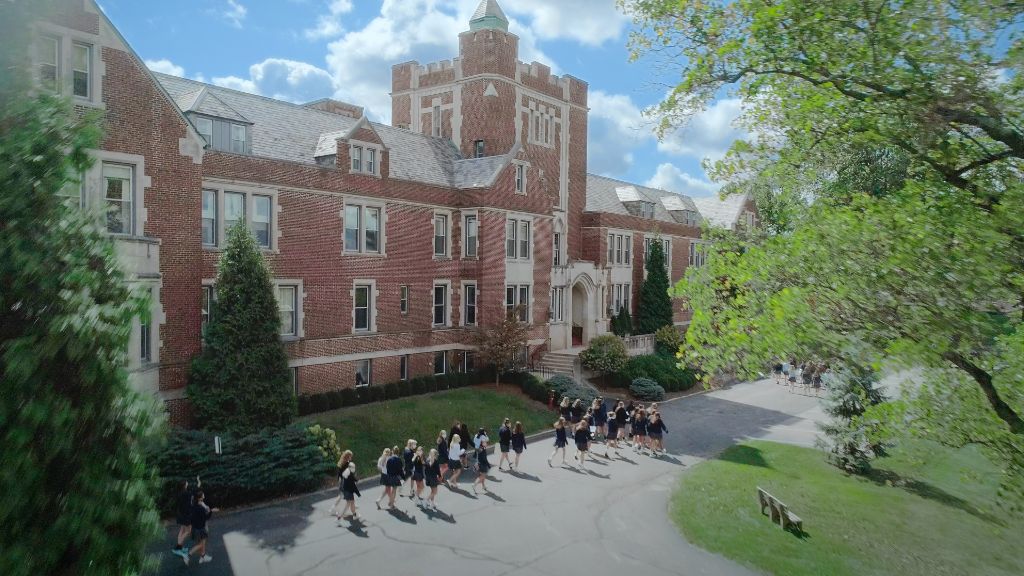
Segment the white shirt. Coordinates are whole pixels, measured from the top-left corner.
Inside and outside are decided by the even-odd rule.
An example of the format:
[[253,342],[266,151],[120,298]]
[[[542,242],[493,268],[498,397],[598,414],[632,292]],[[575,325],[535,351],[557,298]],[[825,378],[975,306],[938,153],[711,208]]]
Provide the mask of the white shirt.
[[459,444],[453,444],[449,450],[449,460],[456,460],[460,459],[464,452],[464,451]]
[[489,439],[486,435],[482,435],[474,438],[474,446],[478,449],[480,449],[481,445],[482,442],[485,441],[489,443]]

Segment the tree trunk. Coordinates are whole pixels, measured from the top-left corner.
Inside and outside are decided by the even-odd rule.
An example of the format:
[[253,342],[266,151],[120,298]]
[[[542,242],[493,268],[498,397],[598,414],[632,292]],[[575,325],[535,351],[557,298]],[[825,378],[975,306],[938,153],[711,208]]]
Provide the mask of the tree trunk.
[[992,376],[984,370],[959,353],[953,352],[947,352],[943,356],[955,365],[969,374],[977,383],[985,395],[990,405],[1000,419],[1008,425],[1012,433],[1024,436],[1024,420],[1002,399],[992,383]]

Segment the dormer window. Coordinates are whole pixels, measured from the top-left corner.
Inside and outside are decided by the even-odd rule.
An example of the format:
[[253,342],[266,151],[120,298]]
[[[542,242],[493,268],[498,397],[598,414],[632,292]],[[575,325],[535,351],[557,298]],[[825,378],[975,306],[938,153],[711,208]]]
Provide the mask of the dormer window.
[[244,154],[246,151],[246,126],[238,124],[230,124],[230,151],[234,153]]
[[250,125],[241,122],[206,116],[193,113],[188,115],[199,134],[205,141],[209,149],[240,154],[251,154],[251,140]]
[[213,142],[213,121],[208,118],[196,117],[194,123],[198,133],[203,137],[207,144],[207,145],[212,146]]
[[363,150],[361,146],[353,146],[351,149],[351,170],[357,172],[362,171],[362,150]]
[[484,140],[474,140],[474,158],[480,158],[485,156],[485,149]]
[[378,160],[379,152],[378,148],[372,147],[370,145],[362,144],[357,145],[353,144],[350,148],[351,168],[350,172],[371,175],[378,175],[378,169],[379,165]]
[[655,212],[654,207],[654,203],[646,202],[640,202],[640,215],[644,218],[653,219]]

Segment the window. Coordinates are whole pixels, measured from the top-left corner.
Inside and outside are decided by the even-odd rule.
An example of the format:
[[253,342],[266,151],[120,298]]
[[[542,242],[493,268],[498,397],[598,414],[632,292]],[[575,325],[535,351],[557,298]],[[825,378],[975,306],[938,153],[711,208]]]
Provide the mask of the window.
[[372,174],[376,174],[376,150],[371,148],[366,148],[366,172]]
[[519,314],[519,320],[526,323],[529,319],[530,306],[529,303],[530,302],[529,297],[530,287],[527,285],[523,285],[519,287],[519,299],[518,304],[520,305]]
[[210,118],[194,117],[194,124],[198,132],[205,140],[208,146],[213,146],[213,122]]
[[701,248],[698,242],[691,241],[689,247],[689,266],[700,266],[704,265],[706,256],[705,252]]
[[476,325],[476,318],[477,286],[474,284],[468,284],[464,286],[464,317],[463,315],[464,324],[469,326]]
[[407,314],[408,310],[408,285],[400,285],[400,314]]
[[[152,360],[151,331],[151,320],[144,321],[140,318],[140,360],[143,362],[148,362]],[[150,299],[152,299],[153,293],[151,288],[147,290]]]
[[644,238],[644,259],[645,263],[650,258],[650,254],[652,239],[650,238]]
[[245,220],[245,195],[241,193],[228,192],[224,194],[224,201],[225,213],[224,220],[225,230],[229,230],[239,222]]
[[631,284],[628,283],[623,285],[623,307],[632,314],[631,301]]
[[351,170],[357,172],[362,170],[362,147],[358,146],[353,146],[351,149]]
[[516,164],[515,167],[516,172],[515,179],[515,192],[521,194],[526,194],[525,177],[525,165],[521,164]]
[[628,265],[632,263],[631,256],[631,243],[632,237],[628,235],[624,237],[624,259],[623,263]]
[[478,223],[476,215],[468,215],[465,217],[464,232],[465,236],[464,247],[464,255],[467,257],[477,257],[478,241]]
[[299,387],[298,368],[293,366],[290,370],[290,379],[294,397],[299,395]]
[[253,232],[257,243],[260,247],[266,248],[270,248],[271,214],[271,209],[272,201],[270,197],[265,196],[253,195],[253,216],[251,226]]
[[355,372],[355,387],[363,387],[371,385],[372,371],[372,361],[368,359],[354,362]]
[[76,43],[73,46],[73,58],[72,62],[73,74],[73,95],[79,97],[86,98],[90,98],[90,68],[92,47],[84,44]]
[[549,313],[549,320],[560,322],[564,320],[564,287],[553,287],[551,293],[551,299]]
[[283,336],[295,336],[297,333],[297,287],[293,285],[279,285],[277,288],[277,295],[280,319],[281,321],[281,330],[280,334]]
[[217,241],[216,233],[217,211],[217,195],[215,190],[202,190],[202,241],[204,245],[216,245]]
[[102,170],[106,190],[105,194],[107,230],[112,233],[133,234],[133,209],[132,205],[133,193],[132,187],[133,177],[133,167],[117,164],[103,163]]
[[447,247],[447,238],[448,234],[447,227],[447,216],[439,214],[435,214],[434,219],[434,256],[447,256],[448,252]]
[[610,265],[614,263],[614,243],[615,235],[610,233],[608,236],[608,245],[607,264]]
[[556,231],[553,235],[553,266],[561,266],[561,234]]
[[615,243],[616,247],[615,252],[615,264],[622,264],[622,258],[623,254],[622,250],[623,246],[623,235],[615,235]]
[[654,203],[646,202],[640,202],[640,216],[643,218],[653,219],[655,215],[655,208]]
[[371,286],[367,285],[356,285],[354,291],[354,331],[369,331],[371,326],[371,309],[370,305],[371,295]]
[[381,209],[377,207],[366,207],[354,204],[346,204],[344,213],[345,227],[344,248],[346,252],[380,253],[380,231]]
[[433,106],[432,113],[431,121],[432,131],[432,135],[436,137],[441,137],[441,121],[440,106]]
[[512,219],[507,220],[506,229],[506,258],[516,258],[517,242],[516,237],[518,228],[517,221]]
[[669,271],[671,268],[671,239],[663,239],[662,244],[666,271]]
[[[510,285],[506,287],[506,313],[509,314],[516,312],[519,320],[523,322],[528,322],[530,314],[530,285]],[[517,305],[522,307],[516,311]]]
[[516,297],[516,286],[506,286],[506,298],[505,302],[506,310],[506,316],[510,315],[514,312]]
[[480,158],[485,156],[485,149],[484,140],[474,140],[474,158]]
[[447,325],[448,297],[447,285],[435,284],[433,290],[433,325],[438,326],[442,326]]
[[214,297],[214,286],[203,286],[202,289],[201,316],[201,334],[205,337],[206,331],[210,321],[212,320],[212,316]]
[[434,356],[434,375],[442,375],[446,374],[447,364],[446,353],[443,351],[437,351]]
[[521,221],[519,225],[520,229],[519,236],[519,258],[524,259],[530,259],[530,222],[526,221]]
[[246,126],[237,124],[230,124],[230,151],[234,153],[246,153]]
[[405,381],[409,379],[409,355],[400,356],[399,363],[399,380]]
[[475,359],[474,355],[472,351],[465,351],[463,354],[463,373],[472,373],[475,369]]
[[613,309],[614,313],[618,314],[622,307],[622,292],[623,284],[614,284],[614,300]]
[[59,39],[51,37],[41,37],[38,42],[39,79],[41,86],[45,89],[53,92],[60,93],[60,43]]

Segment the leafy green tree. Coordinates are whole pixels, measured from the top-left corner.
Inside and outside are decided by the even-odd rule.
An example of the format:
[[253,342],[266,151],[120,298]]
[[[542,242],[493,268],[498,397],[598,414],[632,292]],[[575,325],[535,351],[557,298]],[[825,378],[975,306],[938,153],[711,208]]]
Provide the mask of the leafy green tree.
[[865,350],[871,364],[885,359],[925,369],[928,378],[921,391],[899,403],[902,418],[922,433],[952,444],[976,442],[1011,469],[1019,470],[1024,458],[1024,380],[1016,370],[1024,313],[1024,146],[1024,65],[1020,6],[1012,2],[894,2],[871,4],[850,0],[822,3],[781,0],[766,2],[699,2],[695,0],[620,0],[639,26],[631,41],[634,54],[668,57],[682,79],[655,111],[663,135],[727,91],[744,100],[743,122],[755,137],[737,142],[725,159],[710,166],[714,178],[731,180],[730,188],[751,192],[773,221],[762,234],[745,237],[721,233],[706,266],[690,271],[678,290],[695,310],[686,339],[687,353],[710,373],[732,367],[746,375],[758,372],[774,357],[814,353],[852,364],[848,350]]
[[95,116],[77,117],[68,102],[42,92],[32,97],[27,53],[35,10],[49,5],[18,2],[0,4],[0,33],[6,48],[0,52],[0,313],[0,457],[0,573],[11,576],[46,574],[102,575],[139,573],[145,562],[144,548],[159,531],[154,501],[155,480],[139,446],[153,422],[152,408],[130,389],[125,368],[132,320],[146,313],[146,301],[131,291],[119,266],[111,239],[97,228],[94,219],[64,204],[57,193],[90,165],[86,150],[100,142]]
[[665,255],[660,241],[656,241],[651,244],[650,254],[645,263],[647,276],[641,286],[639,294],[639,310],[637,322],[637,329],[640,334],[653,334],[660,328],[673,325],[673,316],[671,300],[669,293],[669,282],[665,260]]
[[285,352],[280,339],[281,323],[277,301],[269,270],[251,232],[241,221],[229,230],[226,247],[220,257],[216,287],[216,304],[205,335],[203,352],[193,362],[187,393],[194,408],[197,422],[201,427],[213,431],[227,431],[243,435],[259,431],[264,428],[280,428],[290,423],[298,410],[290,382],[290,373]]
[[620,337],[612,334],[604,334],[591,339],[587,348],[580,353],[581,364],[585,367],[605,375],[611,374],[621,369],[625,364],[628,358],[624,342]]
[[508,312],[501,322],[488,326],[482,326],[478,328],[474,336],[480,358],[486,364],[495,365],[495,385],[499,384],[501,375],[511,370],[527,345],[529,333],[529,325],[519,320],[521,305]]

